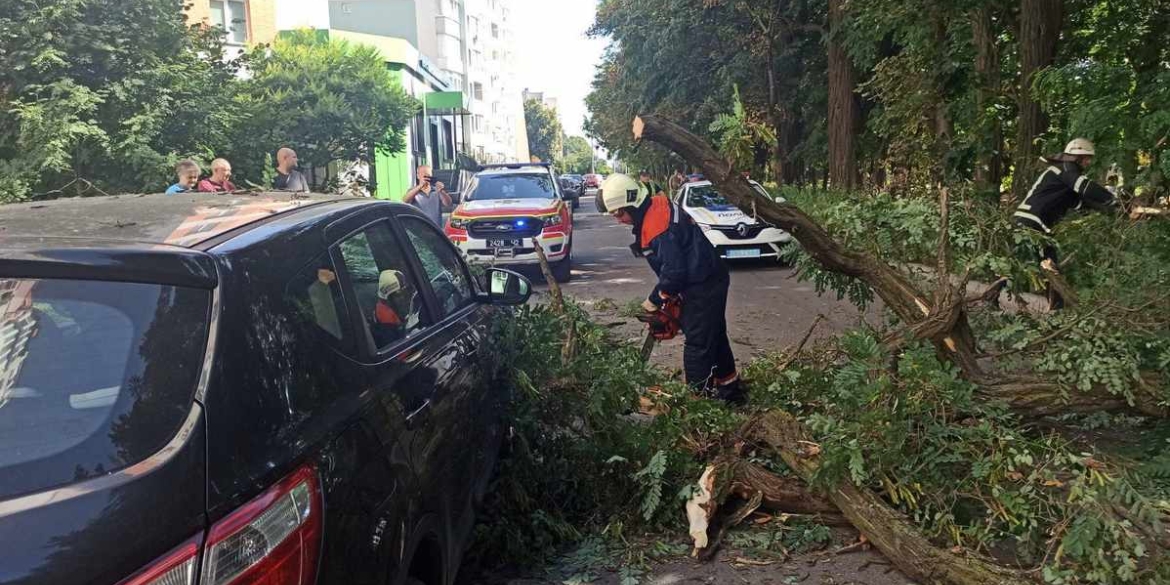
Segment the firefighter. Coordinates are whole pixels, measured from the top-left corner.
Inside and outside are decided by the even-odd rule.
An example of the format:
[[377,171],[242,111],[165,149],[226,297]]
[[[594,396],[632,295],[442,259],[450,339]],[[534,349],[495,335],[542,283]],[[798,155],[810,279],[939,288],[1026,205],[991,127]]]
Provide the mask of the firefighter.
[[737,404],[745,403],[746,393],[740,382],[728,336],[725,316],[730,278],[726,267],[697,224],[664,194],[651,193],[652,187],[625,175],[615,174],[606,179],[599,194],[608,212],[621,223],[633,227],[634,244],[630,247],[637,256],[644,256],[658,277],[657,284],[643,303],[643,308],[649,312],[660,311],[664,304],[678,303],[681,308],[681,328],[685,337],[684,354],[684,369],[687,383],[700,393]]
[[[1092,162],[1095,152],[1094,145],[1088,139],[1078,138],[1069,142],[1062,153],[1042,158],[1049,165],[1040,176],[1014,214],[1014,221],[1017,225],[1051,235],[1052,228],[1071,210],[1078,210],[1085,206],[1100,210],[1112,210],[1115,205],[1115,199],[1109,191],[1083,174]],[[1060,271],[1056,247],[1048,243],[1041,251],[1041,265],[1047,270],[1054,272]],[[1063,308],[1063,299],[1050,288],[1049,293],[1051,309]]]

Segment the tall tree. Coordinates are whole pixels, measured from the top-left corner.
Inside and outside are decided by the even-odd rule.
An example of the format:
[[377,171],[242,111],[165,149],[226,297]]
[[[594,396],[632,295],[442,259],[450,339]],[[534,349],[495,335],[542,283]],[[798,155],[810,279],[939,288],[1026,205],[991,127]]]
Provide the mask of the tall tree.
[[1020,72],[1018,94],[1019,115],[1015,148],[1015,169],[1013,175],[1013,194],[1017,200],[1026,195],[1037,169],[1039,152],[1035,141],[1048,130],[1048,120],[1032,90],[1036,74],[1054,63],[1060,34],[1063,11],[1063,0],[1021,0],[1019,20],[1019,38]]
[[829,37],[828,42],[828,179],[833,188],[850,189],[856,186],[858,175],[856,130],[859,111],[855,93],[857,75],[842,40],[847,0],[828,0]]
[[[281,36],[273,45],[257,47],[249,53],[246,63],[252,75],[242,86],[238,100],[252,115],[249,123],[242,125],[229,153],[255,175],[265,158],[282,145],[296,149],[303,165],[310,169],[326,168],[335,161],[372,161],[376,147],[397,153],[405,148],[405,128],[421,106],[407,94],[374,47],[323,37],[305,29]],[[316,183],[321,184],[330,177],[314,177]]]
[[530,154],[545,162],[559,163],[564,151],[563,138],[564,134],[556,110],[546,106],[538,100],[530,99],[525,102],[524,107],[526,129]]
[[976,124],[981,130],[975,149],[974,178],[976,188],[982,192],[998,192],[1002,178],[1001,152],[1003,147],[1003,129],[994,107],[1000,84],[1000,56],[998,51],[993,9],[990,3],[984,2],[970,11],[973,42],[976,54],[975,61],[976,87]]

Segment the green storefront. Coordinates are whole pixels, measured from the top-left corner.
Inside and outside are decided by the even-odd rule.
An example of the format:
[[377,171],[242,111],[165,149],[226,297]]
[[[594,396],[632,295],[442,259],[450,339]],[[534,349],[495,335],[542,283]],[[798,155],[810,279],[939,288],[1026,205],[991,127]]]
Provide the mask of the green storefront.
[[401,153],[378,151],[370,171],[370,180],[375,186],[374,196],[383,199],[400,200],[414,184],[415,171],[420,165],[429,164],[438,178],[447,172],[456,170],[459,152],[467,152],[467,130],[465,121],[469,113],[465,94],[460,91],[452,91],[450,82],[442,72],[405,39],[339,30],[331,30],[326,33],[331,37],[372,46],[378,49],[390,68],[397,73],[403,88],[424,106],[407,129],[406,149]]

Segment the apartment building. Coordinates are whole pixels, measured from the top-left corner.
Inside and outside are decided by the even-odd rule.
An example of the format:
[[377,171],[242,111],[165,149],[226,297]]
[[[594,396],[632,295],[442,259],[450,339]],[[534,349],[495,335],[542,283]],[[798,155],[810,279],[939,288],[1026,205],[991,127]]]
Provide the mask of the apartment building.
[[511,3],[507,0],[466,0],[467,49],[466,53],[467,89],[470,99],[472,142],[477,158],[489,162],[528,159],[527,135],[524,130],[523,105],[515,67],[515,37],[511,22]]
[[277,0],[190,0],[187,6],[188,21],[194,23],[202,23],[208,26],[225,29],[225,40],[229,47],[241,49],[250,44],[270,42],[275,36],[278,29],[275,14]]

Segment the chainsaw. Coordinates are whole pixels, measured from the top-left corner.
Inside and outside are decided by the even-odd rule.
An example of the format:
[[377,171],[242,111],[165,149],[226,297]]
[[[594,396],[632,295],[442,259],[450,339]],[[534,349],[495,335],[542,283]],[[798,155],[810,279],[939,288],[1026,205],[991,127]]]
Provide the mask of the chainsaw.
[[678,297],[672,297],[664,302],[657,311],[644,313],[636,317],[638,321],[645,323],[648,327],[646,338],[643,344],[641,354],[644,361],[648,361],[654,346],[655,342],[669,340],[677,336],[681,330],[681,303]]

